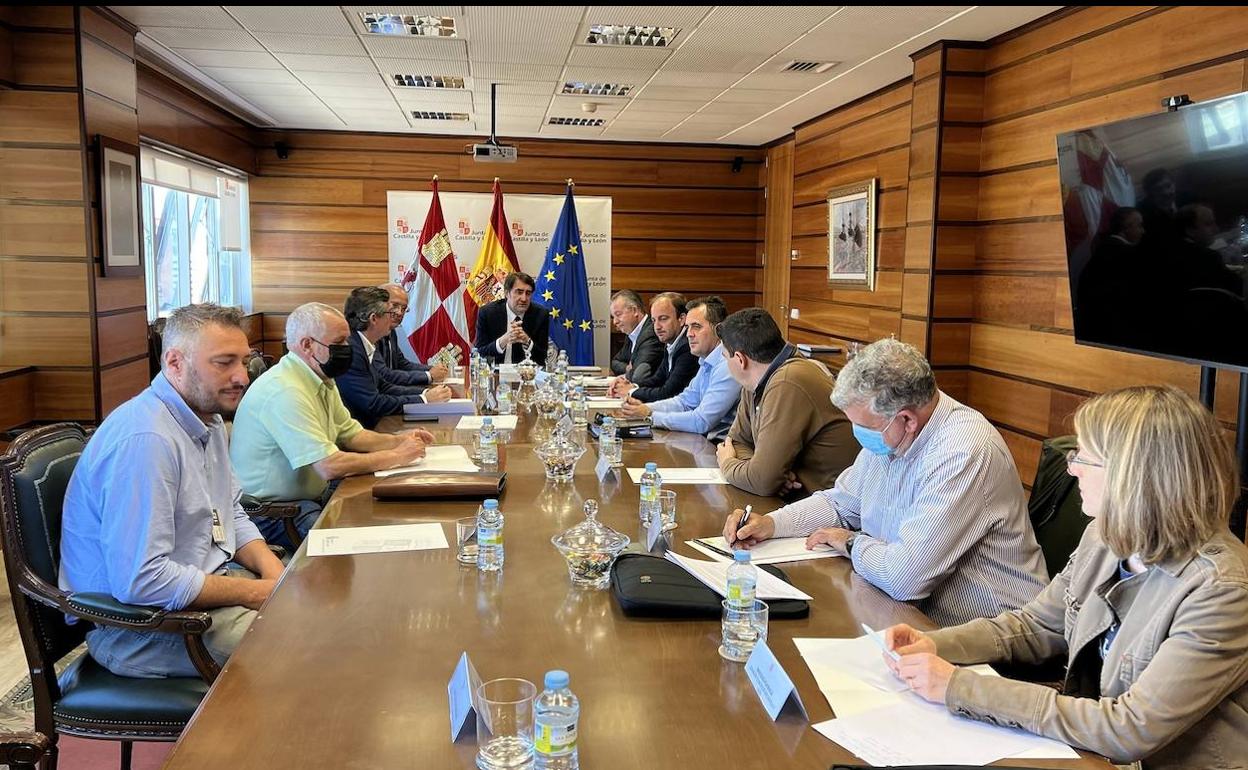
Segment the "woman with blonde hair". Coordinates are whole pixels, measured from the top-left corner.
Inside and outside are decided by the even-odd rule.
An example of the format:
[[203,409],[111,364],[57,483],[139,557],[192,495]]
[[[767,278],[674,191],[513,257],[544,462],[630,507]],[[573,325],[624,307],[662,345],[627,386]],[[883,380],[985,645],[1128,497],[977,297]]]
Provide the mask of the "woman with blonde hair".
[[[1185,393],[1173,387],[1142,386],[1106,393],[1088,400],[1074,415],[1079,448],[1068,455],[1068,471],[1077,478],[1085,513],[1094,518],[1067,566],[1035,600],[1017,610],[926,634],[902,624],[888,629],[887,642],[901,657],[888,665],[919,695],[965,717],[1028,730],[1124,762],[1142,761],[1144,768],[1248,769],[1248,548],[1230,533],[1227,523],[1240,486],[1234,455],[1213,414]],[[1044,685],[978,675],[953,665],[989,662],[1039,663],[1064,655],[1068,668],[1061,693]]]

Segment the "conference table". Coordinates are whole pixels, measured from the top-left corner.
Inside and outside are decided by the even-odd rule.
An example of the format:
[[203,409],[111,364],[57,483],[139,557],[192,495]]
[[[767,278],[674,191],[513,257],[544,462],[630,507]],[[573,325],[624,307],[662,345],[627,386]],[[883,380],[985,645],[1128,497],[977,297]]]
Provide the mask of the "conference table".
[[[900,621],[928,629],[934,624],[914,607],[894,601],[855,574],[844,559],[830,558],[782,565],[795,584],[814,598],[807,619],[770,621],[768,643],[796,686],[809,713],[809,722],[790,708],[772,722],[741,665],[719,657],[719,620],[628,619],[606,591],[575,589],[550,538],[583,520],[584,501],[598,500],[600,521],[644,543],[638,516],[639,491],[621,467],[601,481],[595,472],[597,448],[591,445],[568,483],[548,482],[532,449],[548,435],[551,426],[523,411],[499,454],[508,479],[499,504],[505,515],[506,563],[501,573],[485,573],[456,562],[454,519],[475,514],[476,501],[378,501],[371,496],[372,477],[350,477],[339,486],[316,527],[324,528],[427,522],[443,523],[450,549],[309,558],[301,546],[268,602],[213,686],[167,761],[167,768],[473,768],[476,746],[471,728],[452,743],[446,686],[462,653],[467,652],[483,680],[518,676],[539,685],[547,669],[566,669],[581,703],[580,761],[583,768],[827,768],[837,762],[855,762],[853,756],[809,726],[834,716],[792,641],[793,637],[858,637],[861,622],[879,629]],[[719,533],[727,513],[750,502],[761,513],[781,504],[725,485],[670,486],[677,494],[678,528],[664,539],[679,553],[704,559],[683,541]],[[699,435],[657,431],[654,438],[625,441],[624,466],[713,467],[715,447]],[[1004,765],[1108,769],[1106,762],[1086,754],[1081,760],[1005,761]],[[430,429],[439,441],[471,445],[472,434],[454,430],[459,417],[445,417]],[[378,429],[393,432],[408,429],[399,418],[388,418]]]

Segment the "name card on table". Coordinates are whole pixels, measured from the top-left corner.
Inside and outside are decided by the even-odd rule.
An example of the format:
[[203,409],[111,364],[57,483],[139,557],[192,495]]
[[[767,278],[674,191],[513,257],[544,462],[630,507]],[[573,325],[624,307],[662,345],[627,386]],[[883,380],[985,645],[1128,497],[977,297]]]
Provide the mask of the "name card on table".
[[570,436],[574,429],[575,425],[571,417],[566,414],[556,423],[556,429]]
[[612,468],[605,453],[599,452],[599,458],[595,466],[595,472],[599,481],[604,481],[607,475],[612,472]]
[[646,546],[648,551],[652,551],[662,532],[662,515],[657,511],[655,511],[648,526],[646,536],[647,541]]
[[471,719],[475,711],[475,694],[481,683],[480,677],[465,651],[461,657],[447,686],[450,712],[451,739],[454,743],[463,732],[466,725],[471,722],[475,725],[475,721]]
[[806,710],[794,685],[782,666],[767,645],[765,640],[759,640],[745,665],[746,672],[771,720],[776,720],[786,704],[792,700],[804,718],[808,718]]

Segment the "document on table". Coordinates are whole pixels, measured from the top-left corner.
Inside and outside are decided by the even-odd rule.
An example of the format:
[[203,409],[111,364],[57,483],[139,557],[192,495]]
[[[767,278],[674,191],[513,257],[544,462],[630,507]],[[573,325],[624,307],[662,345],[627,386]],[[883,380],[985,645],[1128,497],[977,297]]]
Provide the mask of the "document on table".
[[462,386],[465,384],[463,377],[448,377],[436,383],[432,383],[435,385]]
[[[496,430],[513,430],[517,427],[518,419],[517,415],[491,415],[492,423]],[[466,415],[461,417],[455,428],[457,430],[461,430],[478,431],[482,426],[484,417],[479,415]]]
[[603,388],[608,387],[614,378],[612,377],[584,377],[582,380],[582,384],[589,388]]
[[[616,409],[620,408],[623,404],[623,399],[619,398],[586,398],[588,410],[597,410],[602,411]],[[566,401],[564,406],[572,409],[572,401]]]
[[569,365],[567,370],[571,373],[597,373],[602,371],[601,367],[593,365]]
[[[866,657],[865,645],[872,644],[867,637],[845,640],[813,639],[794,639],[795,643],[837,718],[815,726],[820,732],[871,763],[877,764],[868,754],[873,751],[917,751],[923,743],[908,738],[904,747],[896,745],[896,716],[881,710],[906,706],[903,724],[943,725],[938,730],[946,730],[946,715],[953,718],[955,723],[983,724],[953,716],[942,706],[933,706],[903,687],[901,692],[883,689],[868,681],[870,676],[858,676],[864,670],[892,678],[878,649],[871,645],[875,657],[853,674],[846,672],[847,665],[838,660],[845,648],[834,642],[863,645],[860,655]],[[978,756],[960,756],[951,759],[942,755],[914,754],[899,758],[888,755],[886,764],[984,764],[1006,756],[1024,759],[1074,759],[1078,754],[1061,742],[1017,731],[985,725],[993,729],[1015,734],[1014,740],[1022,742],[1011,751],[980,762]],[[966,667],[968,671],[985,676],[997,676],[996,672],[986,665]],[[861,723],[848,719],[868,718],[867,727],[860,729]],[[852,733],[842,743],[841,736],[846,730]],[[877,747],[873,742],[881,737],[886,741]],[[872,718],[878,725],[878,731],[871,730]],[[845,721],[843,725],[832,727],[833,723]]]
[[885,692],[902,692],[908,689],[907,685],[893,674],[884,661],[880,649],[867,635],[856,638],[796,638],[794,642],[803,658],[814,671],[815,665],[827,665]]
[[[662,468],[657,469],[665,485],[672,484],[728,484],[718,468]],[[629,475],[634,483],[640,483],[640,477],[644,472],[644,468],[627,468]]]
[[[772,564],[833,557],[840,555],[829,546],[819,545],[813,550],[807,550],[805,545],[806,537],[768,539],[749,548],[751,555],[751,562],[757,565],[764,564]],[[688,545],[710,556],[717,561],[731,561],[733,549],[722,536],[717,536],[686,541]],[[665,484],[668,479],[663,475]]]
[[[670,550],[665,553],[665,558],[677,564],[717,593],[726,598],[727,576],[728,562],[708,562],[681,556]],[[759,570],[756,588],[756,597],[763,600],[788,599],[810,600],[813,598],[795,587],[764,571]]]
[[476,410],[473,400],[469,398],[452,398],[446,401],[438,402],[410,403],[403,405],[403,414],[408,415],[438,415],[471,414]]
[[458,445],[441,445],[437,446],[426,446],[426,456],[413,465],[385,470],[376,471],[375,476],[381,478],[409,472],[426,471],[458,471],[475,472],[481,469],[470,460],[466,449]]
[[308,556],[345,555],[449,548],[442,525],[437,523],[376,526],[329,529],[313,529],[308,536]]

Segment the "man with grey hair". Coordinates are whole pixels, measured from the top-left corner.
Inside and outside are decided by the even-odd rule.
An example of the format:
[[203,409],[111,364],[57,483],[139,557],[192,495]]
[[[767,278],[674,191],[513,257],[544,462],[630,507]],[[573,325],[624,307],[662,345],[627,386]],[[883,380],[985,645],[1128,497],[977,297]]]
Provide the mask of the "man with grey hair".
[[868,346],[841,371],[830,398],[853,422],[853,433],[864,449],[829,489],[738,526],[740,510],[728,518],[723,536],[747,547],[773,537],[807,536],[807,547],[826,546],[851,560],[856,571],[896,600],[913,602],[943,627],[1021,607],[1047,585],[1047,571],[1030,523],[1016,467],[1002,437],[982,415],[939,391],[930,365],[914,347],[889,338]]
[[[287,355],[253,383],[243,398],[235,418],[230,455],[244,491],[262,501],[301,501],[303,512],[295,523],[300,535],[307,535],[332,489],[330,483],[346,476],[410,465],[425,454],[425,445],[434,441],[431,434],[421,429],[401,434],[384,434],[365,429],[347,410],[333,379],[350,368],[352,358],[347,321],[337,309],[321,303],[307,303],[296,308],[286,320]],[[270,543],[291,546],[281,521],[262,521],[261,528]]]
[[660,383],[660,371],[666,351],[665,347],[656,334],[641,298],[635,291],[625,289],[616,292],[611,298],[610,313],[614,324],[619,331],[627,335],[627,340],[609,364],[613,374],[626,376],[629,382],[641,387],[652,387]]
[[[266,546],[256,527],[241,508],[239,483],[231,472],[223,414],[236,410],[249,378],[243,362],[250,351],[239,311],[211,304],[185,306],[172,312],[164,329],[161,369],[148,388],[113,411],[98,428],[80,457],[66,491],[62,523],[60,587],[69,592],[103,592],[124,603],[158,607],[171,611],[186,609],[208,610],[213,622],[203,638],[215,661],[223,665],[282,574],[283,565]],[[100,627],[86,633],[89,654],[99,663],[121,677],[194,676],[198,675],[179,636]]]
[[440,382],[450,374],[444,364],[429,364],[411,360],[404,353],[400,346],[397,331],[400,327],[408,309],[409,299],[408,292],[398,283],[387,283],[378,287],[387,291],[389,298],[389,308],[394,328],[377,343],[378,356],[385,370],[384,374],[396,384],[405,386],[416,385],[421,386]]

